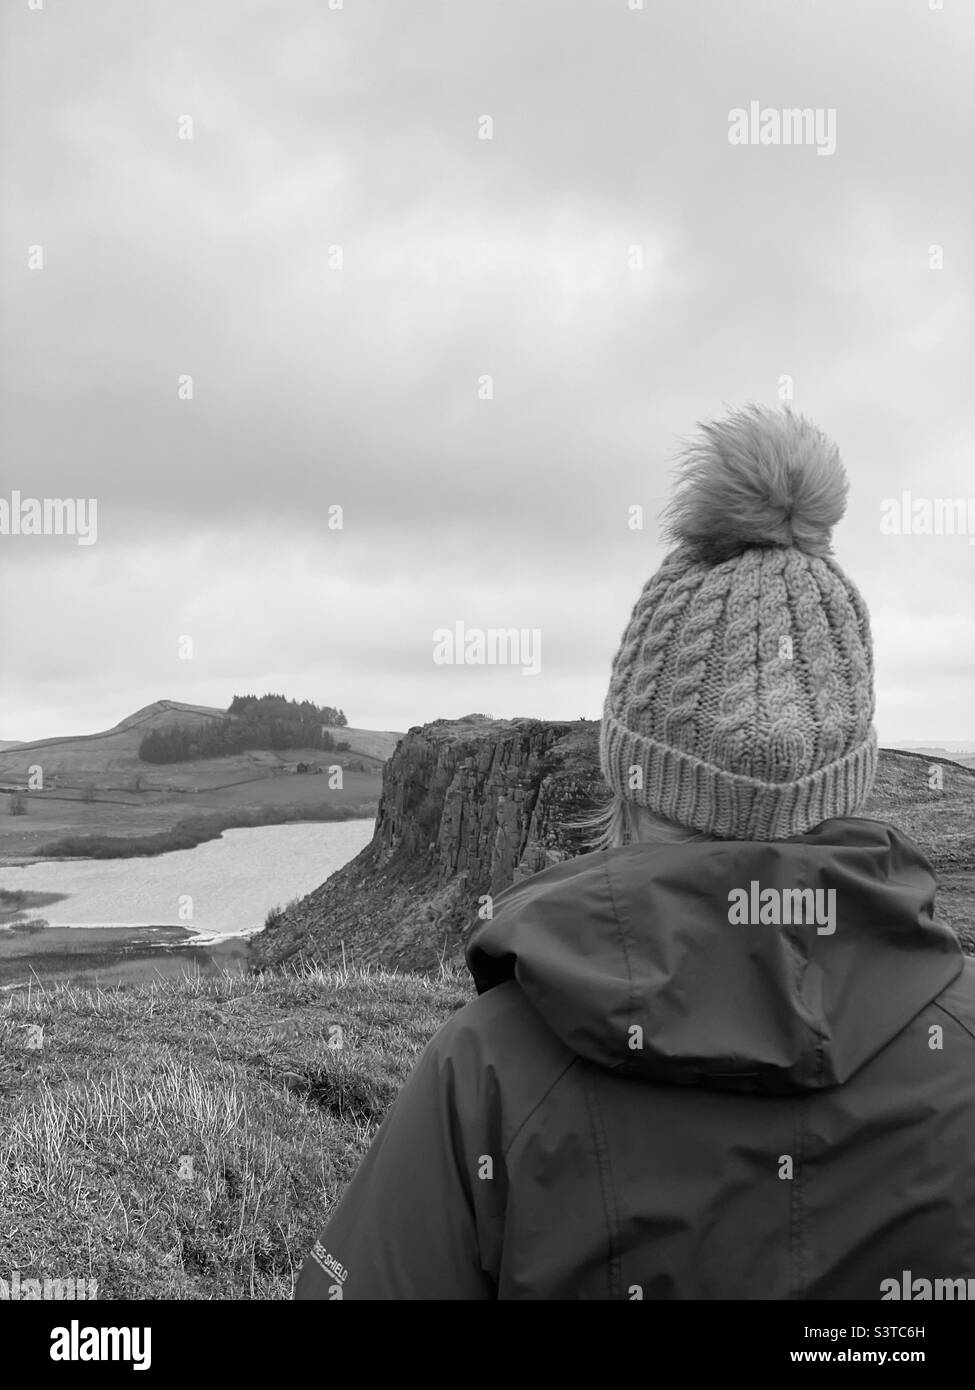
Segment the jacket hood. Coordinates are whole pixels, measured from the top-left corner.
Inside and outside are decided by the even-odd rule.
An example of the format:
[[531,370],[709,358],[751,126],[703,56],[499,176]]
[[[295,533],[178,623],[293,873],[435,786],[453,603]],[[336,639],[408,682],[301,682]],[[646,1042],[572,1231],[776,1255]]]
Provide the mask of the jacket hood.
[[862,818],[834,818],[797,837],[779,842],[710,841],[681,844],[639,844],[581,856],[547,869],[497,895],[491,920],[476,924],[465,954],[479,994],[512,978],[554,1034],[577,1055],[602,1067],[661,1083],[775,1093],[812,1091],[842,1084],[876,1054],[960,974],[964,958],[954,932],[933,918],[936,881],[932,867],[917,846],[890,825]]

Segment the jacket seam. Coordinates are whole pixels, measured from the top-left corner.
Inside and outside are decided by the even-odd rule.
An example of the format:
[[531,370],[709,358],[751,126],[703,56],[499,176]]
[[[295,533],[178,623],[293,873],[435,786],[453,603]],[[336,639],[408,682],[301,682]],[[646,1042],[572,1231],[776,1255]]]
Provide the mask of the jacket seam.
[[[609,870],[609,860],[607,859],[603,866],[606,879],[607,889],[620,943],[621,952],[627,973],[628,988],[627,1009],[628,1019],[632,1022],[636,1015],[637,993],[627,938]],[[622,1061],[615,1066],[623,1066]]]
[[594,1075],[590,1068],[583,1074],[583,1091],[589,1116],[607,1236],[607,1280],[608,1296],[610,1300],[620,1299],[622,1286],[621,1247],[618,1210],[609,1159],[608,1146],[602,1124],[594,1088]]
[[[816,1024],[815,1018],[811,1018],[807,1027],[814,1040],[814,1079],[819,1086],[826,1085],[827,1077],[825,1037],[823,1032]],[[803,974],[810,964],[809,958],[786,932],[782,935],[787,949],[791,954],[793,966],[792,984],[796,997],[802,998]],[[803,882],[809,881],[811,877],[809,870],[810,855],[807,847],[800,860]]]
[[515,1130],[508,1144],[503,1150],[503,1158],[506,1163],[513,1147],[525,1127],[558,1085],[572,1068],[578,1064],[580,1060],[577,1056],[573,1056],[545,1089],[537,1101],[526,1114]]
[[971,1037],[975,1040],[975,1030],[961,1018],[943,1003],[936,998],[933,1002],[935,1006],[943,1011]]
[[792,1300],[802,1300],[806,1295],[805,1278],[805,1216],[802,1191],[804,1150],[801,1116],[801,1102],[793,1100],[793,1138],[794,1150],[790,1200],[790,1245],[791,1265],[790,1278]]

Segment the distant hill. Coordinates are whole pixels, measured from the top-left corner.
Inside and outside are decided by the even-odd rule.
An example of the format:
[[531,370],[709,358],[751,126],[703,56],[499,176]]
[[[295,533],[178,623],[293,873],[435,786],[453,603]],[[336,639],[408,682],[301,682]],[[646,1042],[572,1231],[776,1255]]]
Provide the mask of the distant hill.
[[151,721],[159,723],[182,722],[187,719],[201,721],[224,717],[225,711],[216,707],[206,706],[163,699],[154,702],[136,711],[118,722],[117,729],[132,729],[138,727],[143,735]]
[[941,743],[937,743],[930,741],[899,741],[891,746],[907,751],[936,755],[963,762],[967,759],[975,758],[975,741],[958,741],[948,740]]
[[919,743],[901,743],[891,750],[907,753],[936,762],[949,762],[968,768],[975,768],[975,744],[966,743],[942,745]]
[[351,752],[385,761],[391,756],[399,740],[403,737],[402,733],[351,728],[346,726],[331,726],[327,731],[338,741],[345,741],[349,743]]
[[[227,711],[218,708],[163,699],[154,702],[125,717],[111,729],[90,734],[66,735],[27,742],[0,744],[0,780],[25,775],[30,764],[41,763],[46,774],[66,776],[97,773],[121,769],[130,771],[146,767],[138,757],[139,746],[150,731],[175,724],[190,725],[223,720]],[[344,727],[333,732],[349,743],[351,753],[382,760],[390,756],[401,736],[398,732],[365,730]]]
[[141,766],[138,756],[138,745],[151,729],[175,723],[199,723],[223,718],[224,711],[211,707],[193,705],[164,699],[146,706],[123,719],[111,729],[90,734],[65,735],[22,743],[0,750],[0,779],[25,772],[30,764],[41,763],[47,775],[109,770]]

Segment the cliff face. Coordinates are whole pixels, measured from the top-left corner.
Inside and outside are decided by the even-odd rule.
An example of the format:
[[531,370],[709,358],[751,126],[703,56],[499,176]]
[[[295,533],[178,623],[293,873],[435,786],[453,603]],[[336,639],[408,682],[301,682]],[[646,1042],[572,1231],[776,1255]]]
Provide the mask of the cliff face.
[[[339,961],[370,962],[403,969],[431,969],[443,958],[459,960],[482,894],[495,896],[511,883],[581,851],[580,836],[565,825],[606,793],[598,765],[598,722],[551,723],[533,720],[493,721],[475,715],[455,722],[442,720],[409,730],[387,762],[373,840],[357,857],[252,941],[252,962],[258,968],[290,961]],[[939,872],[938,912],[958,931],[967,949],[975,950],[975,772],[944,759],[883,750],[873,795],[863,814],[895,824],[919,844]],[[943,787],[932,786],[931,768],[940,768]]]
[[496,895],[508,884],[579,851],[579,837],[564,824],[591,806],[603,787],[598,765],[596,722],[552,723],[532,720],[494,721],[474,716],[464,720],[440,721],[408,731],[386,764],[374,838],[364,851],[273,925],[252,940],[252,961],[259,967],[289,960],[340,960],[343,942],[347,959],[412,969],[429,969],[443,958],[458,959],[482,894]]

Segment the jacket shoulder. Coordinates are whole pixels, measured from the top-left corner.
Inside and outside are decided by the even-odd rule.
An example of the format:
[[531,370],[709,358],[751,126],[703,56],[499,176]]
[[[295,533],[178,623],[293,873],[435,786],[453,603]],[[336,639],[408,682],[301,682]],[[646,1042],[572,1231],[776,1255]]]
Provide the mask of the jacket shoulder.
[[523,1124],[556,1083],[579,1059],[554,1035],[528,1001],[516,981],[509,981],[491,988],[456,1012],[441,1028],[430,1044],[441,1065],[448,1064],[455,1077],[457,1107],[468,1114],[492,1112],[501,1125],[501,1143],[506,1150]]

